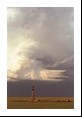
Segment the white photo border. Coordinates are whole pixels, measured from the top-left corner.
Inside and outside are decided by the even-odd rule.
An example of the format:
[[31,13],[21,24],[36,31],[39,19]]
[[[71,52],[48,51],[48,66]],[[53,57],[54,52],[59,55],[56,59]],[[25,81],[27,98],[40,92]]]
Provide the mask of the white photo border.
[[[16,116],[16,115],[19,116],[58,116],[56,115],[60,116],[62,115],[69,116],[77,116],[81,115],[81,1],[79,0],[19,0],[2,0],[2,1],[0,0],[0,56],[1,54],[0,59],[0,115],[9,116],[11,115]],[[23,110],[17,109],[7,109],[7,7],[74,7],[74,109],[40,109],[21,109]]]

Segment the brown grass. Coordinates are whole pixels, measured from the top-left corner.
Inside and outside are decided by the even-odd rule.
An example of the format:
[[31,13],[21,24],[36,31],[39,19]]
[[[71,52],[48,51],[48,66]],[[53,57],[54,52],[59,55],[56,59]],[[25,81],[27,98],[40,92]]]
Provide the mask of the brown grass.
[[[10,109],[73,109],[74,107],[74,98],[72,97],[36,97],[36,100],[40,100],[36,102],[32,102],[32,98],[30,97],[8,97],[7,104],[7,108]],[[70,102],[65,101],[67,100],[70,100]]]

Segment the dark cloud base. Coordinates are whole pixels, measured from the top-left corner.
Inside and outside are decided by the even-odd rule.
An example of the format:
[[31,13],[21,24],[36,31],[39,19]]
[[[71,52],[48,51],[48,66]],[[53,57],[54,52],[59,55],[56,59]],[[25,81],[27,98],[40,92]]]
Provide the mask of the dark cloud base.
[[[55,97],[59,96],[57,97],[66,96],[74,96],[74,84],[73,80],[69,81],[71,80],[67,81],[60,82],[46,81],[37,81],[36,79],[35,84],[36,97],[37,96],[57,96]],[[18,81],[15,81],[11,82],[13,81],[8,81],[7,84],[7,96],[10,97],[22,97],[31,96],[32,86],[32,80],[22,80]]]

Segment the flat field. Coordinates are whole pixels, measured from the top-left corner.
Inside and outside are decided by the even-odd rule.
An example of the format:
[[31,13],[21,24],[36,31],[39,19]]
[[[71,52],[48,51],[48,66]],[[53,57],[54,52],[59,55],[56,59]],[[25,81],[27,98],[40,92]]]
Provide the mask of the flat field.
[[8,97],[7,100],[7,109],[74,109],[74,97],[36,97],[36,98],[35,102],[32,102],[32,98],[30,97]]

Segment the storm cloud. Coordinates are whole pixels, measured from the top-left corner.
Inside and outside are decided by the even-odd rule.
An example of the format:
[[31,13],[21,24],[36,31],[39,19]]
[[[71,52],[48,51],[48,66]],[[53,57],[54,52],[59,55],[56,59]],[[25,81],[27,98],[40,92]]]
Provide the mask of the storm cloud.
[[[19,78],[34,79],[47,79],[45,80],[52,79],[58,80],[62,79],[67,78],[67,79],[71,77],[73,80],[74,74],[74,26],[74,18],[73,13],[74,15],[74,9],[71,7],[55,7],[50,8],[46,7],[37,8],[33,7],[20,7],[12,8],[11,7],[7,9],[7,21],[8,33],[7,31],[8,39],[8,78],[12,76],[21,79]],[[52,74],[52,77],[48,76],[48,74]]]

